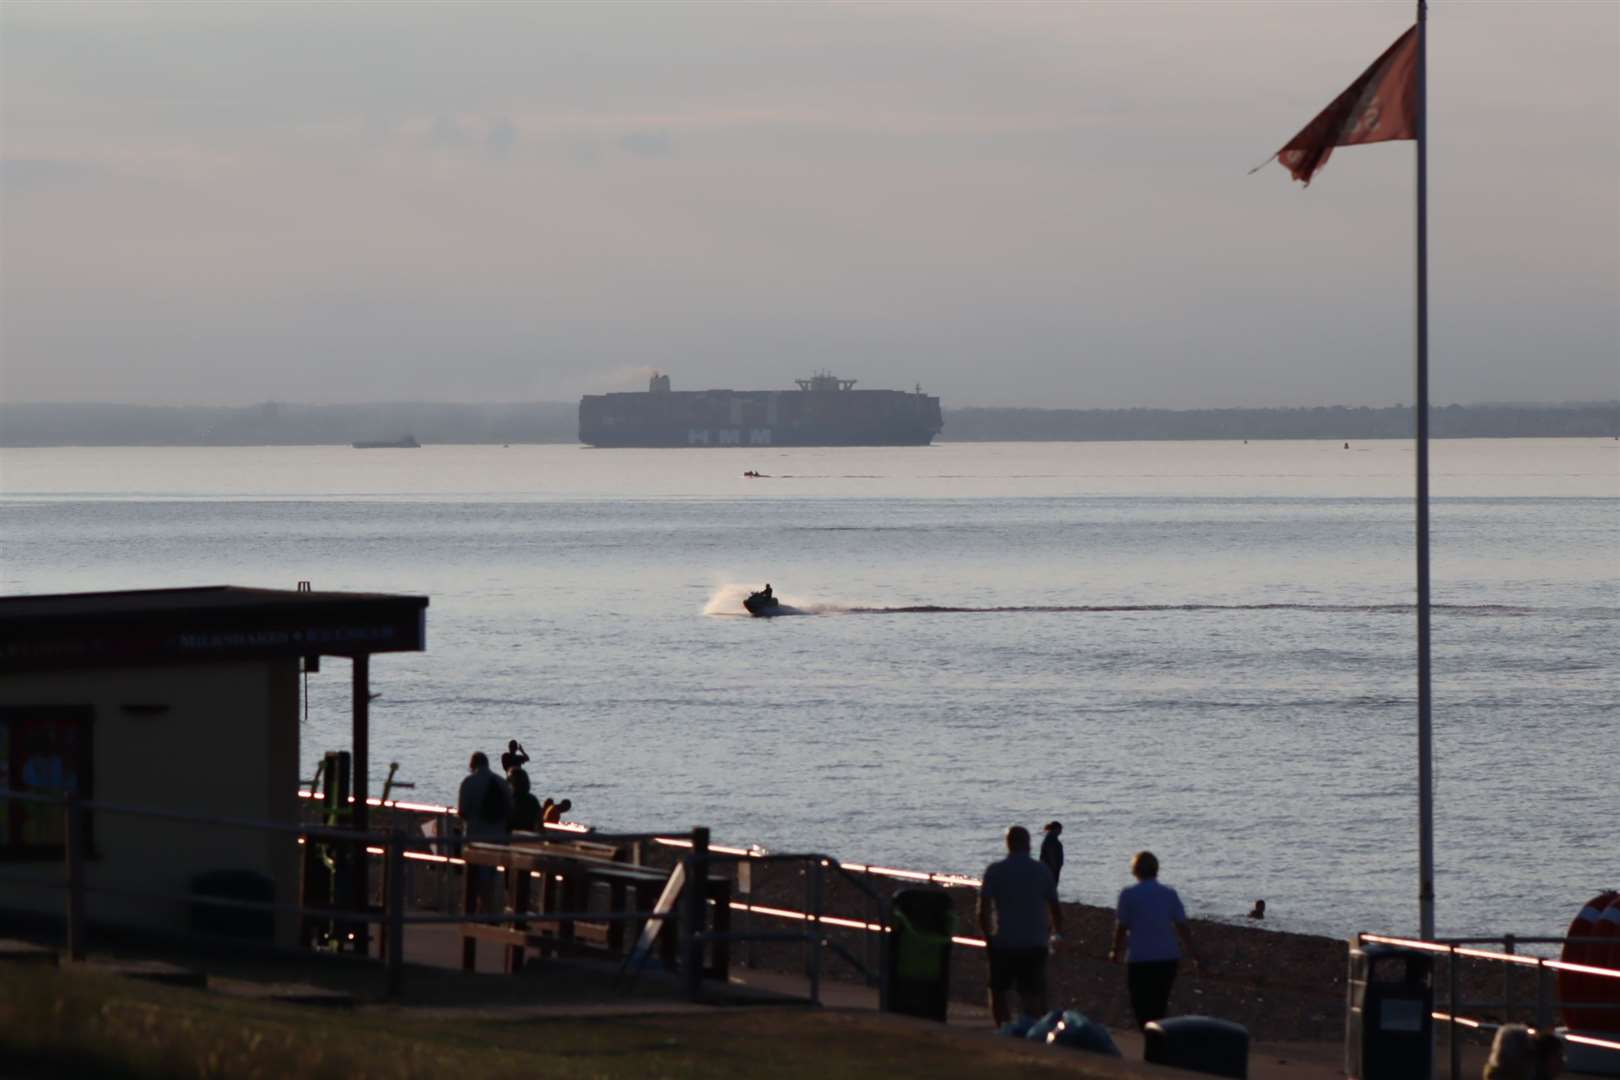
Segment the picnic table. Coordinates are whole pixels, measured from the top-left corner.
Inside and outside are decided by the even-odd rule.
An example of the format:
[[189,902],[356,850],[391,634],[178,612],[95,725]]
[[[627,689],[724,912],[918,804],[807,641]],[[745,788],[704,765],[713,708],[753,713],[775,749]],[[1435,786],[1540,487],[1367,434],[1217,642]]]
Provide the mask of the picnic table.
[[[468,868],[464,881],[464,911],[479,911],[480,892],[474,867],[500,868],[500,902],[513,916],[512,924],[462,923],[463,971],[475,971],[479,940],[503,947],[505,972],[522,972],[529,949],[542,956],[578,953],[620,956],[640,934],[647,919],[602,919],[559,918],[556,913],[583,913],[601,910],[611,915],[653,911],[669,878],[669,872],[622,861],[623,848],[584,840],[557,841],[518,834],[509,845],[469,842],[462,852]],[[705,896],[713,905],[713,931],[724,935],[730,928],[731,881],[727,875],[710,875],[705,883]],[[729,947],[722,939],[711,943],[705,975],[722,980],[729,975]],[[659,934],[660,955],[668,967],[675,967],[677,936],[672,925]],[[606,909],[591,906],[593,896],[606,892]]]

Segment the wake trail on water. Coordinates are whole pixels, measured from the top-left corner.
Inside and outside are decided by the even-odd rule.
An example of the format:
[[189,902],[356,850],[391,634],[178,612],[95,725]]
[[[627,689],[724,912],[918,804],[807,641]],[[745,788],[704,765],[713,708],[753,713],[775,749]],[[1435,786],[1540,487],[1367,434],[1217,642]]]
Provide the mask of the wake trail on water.
[[[1337,614],[1412,614],[1415,604],[1349,604],[1282,602],[1225,604],[1207,603],[1161,604],[1127,604],[999,605],[983,606],[931,604],[879,605],[849,601],[821,600],[777,592],[781,605],[776,617],[814,615],[1051,614],[1170,613],[1292,611]],[[716,588],[701,612],[709,616],[750,616],[743,606],[744,599],[759,586],[726,583]],[[1520,616],[1534,614],[1535,608],[1497,604],[1433,604],[1430,610],[1465,616]]]

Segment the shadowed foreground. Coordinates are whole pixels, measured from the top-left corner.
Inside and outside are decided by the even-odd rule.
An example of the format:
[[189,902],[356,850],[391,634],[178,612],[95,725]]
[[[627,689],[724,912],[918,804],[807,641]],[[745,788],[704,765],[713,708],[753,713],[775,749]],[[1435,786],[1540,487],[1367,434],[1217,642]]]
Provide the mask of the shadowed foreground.
[[10,1076],[197,1077],[409,1077],[478,1076],[613,1077],[771,1075],[780,1077],[975,1076],[983,1075],[1103,1077],[1143,1073],[1143,1066],[1051,1052],[990,1036],[872,1014],[768,1006],[632,1015],[481,1018],[471,1012],[370,1007],[339,1012],[287,1006],[144,983],[91,972],[0,966],[0,1055]]

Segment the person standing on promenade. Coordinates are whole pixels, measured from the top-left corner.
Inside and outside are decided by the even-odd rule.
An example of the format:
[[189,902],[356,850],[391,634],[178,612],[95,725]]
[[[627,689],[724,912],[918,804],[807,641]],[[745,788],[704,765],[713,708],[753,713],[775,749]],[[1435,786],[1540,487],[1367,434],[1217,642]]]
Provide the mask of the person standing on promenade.
[[548,797],[543,807],[541,820],[543,824],[551,825],[560,824],[562,819],[561,814],[571,811],[573,803],[567,798],[555,802]]
[[1108,961],[1117,963],[1124,959],[1131,1005],[1139,1029],[1165,1016],[1181,953],[1183,943],[1196,971],[1199,964],[1183,904],[1175,890],[1158,883],[1159,862],[1151,852],[1143,851],[1134,856],[1130,870],[1139,882],[1120,891],[1117,906],[1117,925]]
[[[1016,987],[1022,1012],[1039,1017],[1047,1011],[1047,960],[1049,951],[1061,939],[1062,913],[1052,872],[1030,856],[1031,838],[1026,827],[1015,825],[1007,829],[1004,840],[1009,855],[987,867],[982,880],[977,908],[977,924],[989,947],[989,998],[992,1015],[997,1027],[1011,1019],[1006,992]],[[1048,915],[1052,934],[1048,937]]]
[[1059,881],[1064,859],[1064,850],[1060,838],[1063,828],[1060,822],[1051,821],[1043,828],[1044,836],[1039,855],[1039,860],[1051,873],[1055,884]]
[[495,842],[503,842],[509,838],[509,823],[512,807],[512,793],[507,781],[492,771],[486,754],[480,751],[472,754],[469,760],[469,774],[461,783],[458,796],[458,813],[465,824],[465,834],[468,839]]
[[[469,760],[469,774],[461,783],[458,795],[458,813],[464,823],[466,840],[505,844],[510,838],[510,822],[513,806],[512,792],[506,780],[492,771],[486,754],[480,751],[472,754]],[[475,894],[479,908],[487,910],[492,907],[496,871],[494,866],[478,866],[476,870]]]
[[517,739],[511,739],[508,744],[508,750],[502,753],[500,760],[502,772],[509,775],[514,768],[520,768],[528,763],[531,759]]
[[540,825],[542,809],[539,799],[532,793],[530,777],[522,767],[515,767],[510,770],[508,779],[513,791],[511,815],[509,821],[510,829],[514,831],[537,831]]

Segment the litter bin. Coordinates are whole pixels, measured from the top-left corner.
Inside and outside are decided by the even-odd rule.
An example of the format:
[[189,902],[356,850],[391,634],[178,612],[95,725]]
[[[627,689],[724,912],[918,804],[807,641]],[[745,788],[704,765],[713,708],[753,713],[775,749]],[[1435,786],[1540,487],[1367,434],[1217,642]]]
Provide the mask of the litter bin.
[[912,888],[899,891],[892,898],[889,932],[884,955],[883,1006],[885,1011],[945,1021],[947,1014],[951,946],[955,922],[952,900],[946,890],[935,888]]
[[1145,1062],[1216,1076],[1242,1079],[1247,1077],[1249,1033],[1243,1026],[1228,1021],[1202,1016],[1181,1016],[1149,1022],[1144,1029],[1144,1058]]
[[1351,1080],[1430,1080],[1433,1054],[1433,959],[1432,954],[1378,944],[1358,945],[1353,941],[1350,949],[1346,1031],[1346,1073]]
[[[273,911],[223,906],[193,901],[191,912],[191,926],[194,931],[203,934],[271,942],[275,939],[275,916]],[[191,882],[191,891],[194,896],[269,903],[274,901],[274,882],[259,872],[242,869],[221,869],[196,875]]]

